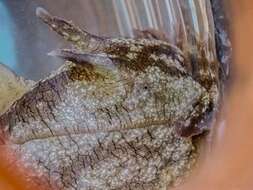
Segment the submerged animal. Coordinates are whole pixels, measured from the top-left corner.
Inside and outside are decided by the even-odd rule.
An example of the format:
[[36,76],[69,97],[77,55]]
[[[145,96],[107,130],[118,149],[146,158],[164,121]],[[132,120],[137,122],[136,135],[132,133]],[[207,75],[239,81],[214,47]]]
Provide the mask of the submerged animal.
[[133,190],[137,189],[154,190],[166,189],[178,182],[190,171],[198,156],[198,146],[194,139],[199,135],[209,130],[210,124],[218,107],[220,94],[219,62],[209,62],[202,53],[189,60],[180,49],[164,41],[155,39],[128,39],[124,38],[114,39],[98,37],[87,32],[60,18],[52,16],[42,8],[37,8],[37,15],[55,31],[74,45],[74,49],[63,49],[54,51],[49,54],[66,60],[65,64],[47,78],[26,89],[0,117],[1,146],[7,146],[17,154],[18,161],[25,167],[34,170],[32,174],[26,173],[28,180],[34,180],[42,176],[46,176],[46,181],[52,188],[67,189],[117,190]]

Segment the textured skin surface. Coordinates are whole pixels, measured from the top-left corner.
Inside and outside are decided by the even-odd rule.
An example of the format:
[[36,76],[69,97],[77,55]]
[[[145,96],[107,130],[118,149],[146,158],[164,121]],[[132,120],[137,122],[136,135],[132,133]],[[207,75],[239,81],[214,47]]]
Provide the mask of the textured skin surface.
[[27,174],[28,180],[34,180],[40,176],[46,176],[49,180],[45,182],[62,189],[104,189],[113,190],[120,189],[133,190],[143,189],[152,190],[165,189],[181,180],[191,169],[197,156],[197,148],[193,141],[193,136],[201,133],[208,128],[208,121],[212,118],[218,99],[218,86],[217,69],[214,63],[209,63],[201,56],[194,59],[199,62],[197,71],[193,69],[180,50],[163,41],[143,39],[104,39],[93,36],[65,21],[50,15],[44,10],[38,8],[37,15],[54,30],[76,46],[76,50],[60,50],[50,54],[67,60],[65,65],[46,79],[39,82],[10,108],[7,112],[0,117],[1,130],[3,135],[2,144],[11,147],[19,156],[19,161],[27,167],[35,169],[35,174]]

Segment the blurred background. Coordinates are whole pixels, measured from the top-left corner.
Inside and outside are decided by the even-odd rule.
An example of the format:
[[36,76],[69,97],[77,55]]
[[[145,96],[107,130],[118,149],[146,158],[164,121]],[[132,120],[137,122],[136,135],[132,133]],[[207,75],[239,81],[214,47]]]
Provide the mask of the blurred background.
[[[217,58],[221,60],[228,74],[227,62],[231,64],[228,56],[222,57],[228,50],[227,32],[222,32],[226,24],[222,18],[229,14],[230,33],[233,46],[233,72],[230,79],[230,86],[227,90],[224,109],[221,113],[220,120],[215,128],[214,136],[211,140],[212,147],[203,158],[201,164],[186,183],[176,189],[212,190],[216,189],[223,190],[253,190],[253,131],[252,120],[253,98],[253,55],[251,51],[253,47],[253,27],[252,23],[253,15],[253,4],[250,0],[232,1],[227,2],[224,10],[219,10],[214,16],[214,20],[221,20],[219,28],[215,30],[213,23],[213,15],[209,13],[212,9],[209,0],[96,0],[21,0],[0,0],[0,61],[7,65],[20,75],[33,80],[38,80],[46,76],[53,70],[63,64],[58,60],[45,55],[53,49],[70,46],[50,30],[35,17],[35,9],[39,6],[46,8],[55,15],[67,18],[88,31],[97,35],[115,37],[121,36],[128,37],[134,37],[133,29],[145,29],[152,28],[164,31],[169,39],[170,43],[177,45],[184,51],[195,51],[196,39],[204,42],[211,54],[210,59]],[[0,168],[0,189],[22,189],[22,184],[15,175],[6,173]],[[219,30],[221,37],[217,39],[214,34]],[[220,11],[226,11],[225,15],[220,15]],[[216,48],[220,39],[221,47]],[[7,188],[4,184],[9,184]]]
[[35,16],[35,11],[38,6],[43,7],[55,15],[71,20],[77,25],[91,33],[101,36],[112,37],[134,37],[134,29],[142,30],[151,28],[165,33],[171,43],[180,46],[183,50],[196,48],[196,40],[200,40],[205,42],[207,47],[211,48],[210,52],[214,51],[214,32],[210,1],[194,0],[120,0],[56,0],[0,0],[0,38],[1,42],[0,47],[1,52],[0,57],[0,61],[7,65],[17,72],[18,74],[30,79],[37,80],[47,76],[49,72],[57,68],[61,63],[58,59],[54,59],[45,55],[50,51],[57,48],[69,46],[58,35],[53,32]]

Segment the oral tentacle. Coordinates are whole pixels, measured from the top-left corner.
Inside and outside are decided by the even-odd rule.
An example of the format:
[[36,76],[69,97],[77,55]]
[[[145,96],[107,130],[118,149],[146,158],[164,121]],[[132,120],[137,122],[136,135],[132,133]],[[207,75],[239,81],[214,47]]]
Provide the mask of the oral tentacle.
[[89,65],[98,66],[104,67],[109,69],[113,69],[114,65],[112,61],[107,55],[103,54],[99,54],[83,53],[78,51],[66,49],[58,49],[60,50],[55,50],[51,52],[47,55],[52,56],[53,56],[61,58],[65,60],[70,61],[78,65],[84,65],[82,66]]

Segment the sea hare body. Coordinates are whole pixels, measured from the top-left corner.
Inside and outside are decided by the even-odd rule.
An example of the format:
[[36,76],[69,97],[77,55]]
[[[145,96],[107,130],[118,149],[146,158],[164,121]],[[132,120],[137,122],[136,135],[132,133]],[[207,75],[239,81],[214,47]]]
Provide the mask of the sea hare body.
[[209,124],[218,105],[219,90],[218,69],[217,63],[209,63],[203,56],[195,57],[194,64],[198,63],[198,68],[191,67],[191,63],[179,49],[163,41],[151,39],[105,39],[92,35],[57,17],[53,17],[43,9],[37,9],[37,15],[54,30],[75,45],[75,50],[57,50],[49,54],[66,60],[66,64],[45,79],[36,84],[10,107],[0,118],[2,146],[7,146],[18,155],[18,161],[26,168],[31,168],[36,172],[31,174],[26,173],[28,180],[35,180],[40,176],[46,176],[46,182],[54,188],[69,189],[116,190],[116,189],[129,190],[139,189],[152,190],[165,189],[181,180],[190,170],[194,164],[197,157],[197,147],[193,140],[195,135],[201,134],[209,128]]

